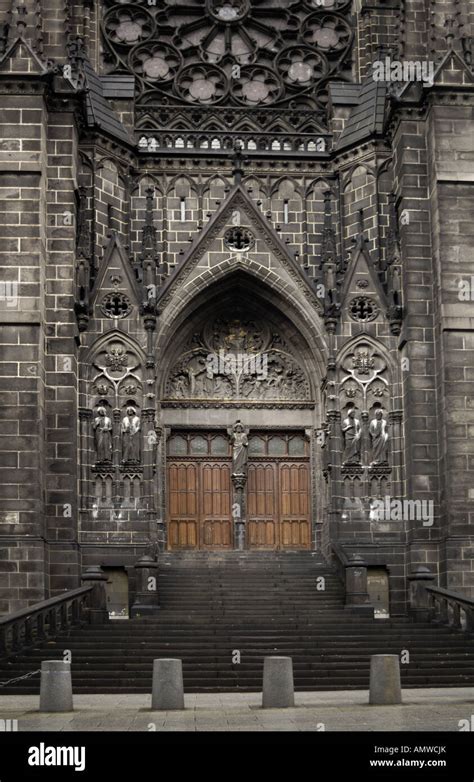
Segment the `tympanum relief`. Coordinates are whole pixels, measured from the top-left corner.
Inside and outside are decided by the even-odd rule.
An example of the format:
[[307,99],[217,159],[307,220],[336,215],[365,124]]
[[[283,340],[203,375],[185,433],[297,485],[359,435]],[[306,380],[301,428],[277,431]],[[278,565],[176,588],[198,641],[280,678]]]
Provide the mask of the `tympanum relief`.
[[243,400],[268,402],[310,400],[309,384],[303,369],[295,357],[291,354],[283,337],[271,329],[269,325],[259,320],[237,315],[233,317],[218,317],[190,340],[169,372],[165,393],[167,400],[217,400],[226,401]]

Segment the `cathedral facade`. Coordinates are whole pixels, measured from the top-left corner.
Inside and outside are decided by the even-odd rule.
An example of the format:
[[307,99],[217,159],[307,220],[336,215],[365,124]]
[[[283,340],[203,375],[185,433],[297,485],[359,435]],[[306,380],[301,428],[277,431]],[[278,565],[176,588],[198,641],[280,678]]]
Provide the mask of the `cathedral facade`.
[[423,565],[431,570],[440,585],[466,595],[474,595],[474,275],[474,75],[472,61],[473,0],[53,0],[0,0],[0,386],[1,413],[0,614],[78,587],[82,570],[94,564],[125,573],[133,597],[136,560],[165,551],[319,551],[330,561],[336,551],[363,556],[369,567],[387,573],[391,613],[405,613],[410,572]]

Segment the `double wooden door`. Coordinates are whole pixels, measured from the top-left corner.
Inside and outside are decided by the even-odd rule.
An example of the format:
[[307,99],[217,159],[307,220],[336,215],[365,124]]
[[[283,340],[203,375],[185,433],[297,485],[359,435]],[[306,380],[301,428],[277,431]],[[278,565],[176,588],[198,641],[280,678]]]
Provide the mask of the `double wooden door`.
[[[232,512],[232,504],[236,501],[231,480],[232,465],[229,440],[224,435],[212,433],[179,433],[171,437],[168,446],[168,545],[170,549],[203,549],[216,550],[233,548],[234,536]],[[274,550],[283,549],[305,549],[311,547],[310,501],[310,479],[308,445],[304,437],[293,433],[258,433],[249,437],[248,477],[245,489],[245,499],[247,523],[246,547],[250,549]]]

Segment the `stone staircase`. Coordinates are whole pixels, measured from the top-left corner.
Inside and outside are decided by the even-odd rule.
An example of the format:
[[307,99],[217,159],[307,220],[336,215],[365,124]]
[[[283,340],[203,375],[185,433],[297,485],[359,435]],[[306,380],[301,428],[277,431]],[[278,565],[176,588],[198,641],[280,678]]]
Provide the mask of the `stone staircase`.
[[[65,649],[71,650],[74,692],[79,693],[151,693],[152,660],[158,657],[176,657],[183,660],[185,690],[189,692],[246,690],[261,690],[263,657],[267,655],[290,655],[293,659],[296,690],[364,689],[368,687],[370,654],[409,652],[409,663],[401,665],[403,687],[474,686],[474,637],[428,623],[414,623],[406,617],[376,620],[345,611],[343,605],[343,589],[335,574],[316,552],[233,552],[218,554],[206,552],[180,552],[161,555],[158,584],[162,608],[158,617],[111,621],[105,626],[84,626],[8,660],[0,660],[0,693],[33,693],[38,691],[38,676],[1,688],[1,683],[39,668],[42,660],[61,658]],[[324,578],[324,590],[316,588],[320,578]]]

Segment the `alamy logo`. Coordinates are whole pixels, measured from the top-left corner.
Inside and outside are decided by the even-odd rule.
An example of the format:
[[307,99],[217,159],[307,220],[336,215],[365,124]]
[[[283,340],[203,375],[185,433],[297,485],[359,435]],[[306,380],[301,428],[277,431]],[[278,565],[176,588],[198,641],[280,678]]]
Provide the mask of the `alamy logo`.
[[432,86],[434,82],[434,62],[430,61],[405,61],[393,60],[389,57],[385,57],[384,60],[377,60],[372,63],[373,77],[373,81],[394,82],[407,82],[418,81]]
[[267,378],[268,372],[268,357],[265,353],[256,355],[248,353],[227,353],[221,348],[218,353],[210,353],[206,358],[206,370],[208,378],[212,378],[216,375],[223,374],[223,375],[238,374],[256,375],[259,380],[263,380]]
[[85,746],[77,747],[60,747],[48,746],[41,742],[38,746],[30,746],[28,752],[28,764],[31,766],[73,766],[75,771],[84,771],[86,766],[86,750]]
[[385,498],[372,500],[370,506],[370,519],[373,521],[421,521],[423,526],[432,526],[434,522],[434,504],[433,500],[406,500],[392,499],[387,496]]

